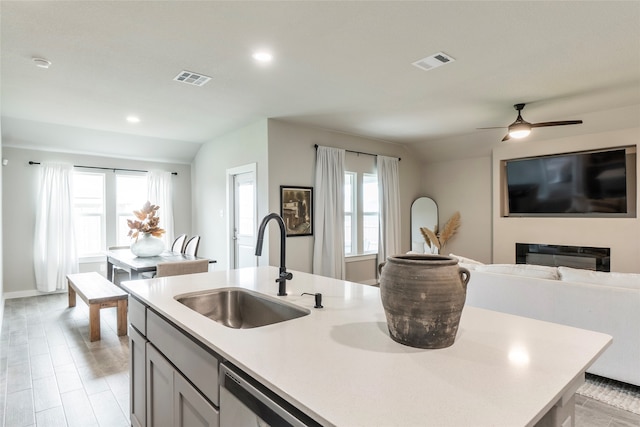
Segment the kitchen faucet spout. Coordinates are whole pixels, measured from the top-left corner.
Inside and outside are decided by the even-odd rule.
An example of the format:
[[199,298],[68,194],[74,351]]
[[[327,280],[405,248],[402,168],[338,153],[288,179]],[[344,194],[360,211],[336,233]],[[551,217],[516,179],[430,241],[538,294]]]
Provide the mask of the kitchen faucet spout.
[[284,222],[278,214],[274,213],[269,213],[262,221],[259,227],[257,239],[255,255],[260,256],[262,252],[263,241],[266,228],[268,222],[273,219],[277,222],[280,228],[280,258],[279,277],[275,280],[279,285],[278,292],[278,296],[286,296],[286,280],[292,280],[292,273],[286,271],[285,263],[286,259],[286,230]]

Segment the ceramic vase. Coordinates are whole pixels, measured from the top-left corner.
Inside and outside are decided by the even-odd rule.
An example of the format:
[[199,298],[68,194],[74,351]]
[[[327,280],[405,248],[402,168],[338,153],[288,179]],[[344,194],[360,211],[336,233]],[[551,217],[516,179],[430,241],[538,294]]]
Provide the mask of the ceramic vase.
[[160,239],[148,233],[142,233],[138,235],[138,236],[136,241],[131,244],[131,248],[132,253],[139,257],[149,257],[156,256],[163,252],[165,247],[164,242]]
[[401,255],[388,257],[386,263],[380,264],[380,291],[388,328],[391,338],[399,343],[414,347],[432,349],[449,347],[454,343],[462,311],[466,298],[466,290],[470,275],[468,270],[459,266],[456,258],[439,255],[419,254],[421,255]]

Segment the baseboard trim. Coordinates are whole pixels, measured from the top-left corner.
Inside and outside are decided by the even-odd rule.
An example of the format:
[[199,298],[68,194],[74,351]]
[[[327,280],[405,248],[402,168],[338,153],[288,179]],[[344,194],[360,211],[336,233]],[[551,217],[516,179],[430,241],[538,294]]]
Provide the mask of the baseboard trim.
[[45,295],[49,294],[66,293],[68,290],[61,290],[50,292],[43,292],[36,290],[27,290],[23,291],[6,292],[2,295],[4,299],[12,299],[28,297]]

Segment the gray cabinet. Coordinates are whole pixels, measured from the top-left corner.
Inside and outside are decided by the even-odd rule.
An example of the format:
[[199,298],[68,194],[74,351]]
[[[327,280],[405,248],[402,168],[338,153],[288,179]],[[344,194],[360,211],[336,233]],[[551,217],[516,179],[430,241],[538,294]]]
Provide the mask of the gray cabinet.
[[129,294],[128,305],[128,319],[130,324],[128,328],[129,344],[129,349],[130,353],[129,360],[130,392],[130,421],[132,427],[146,427],[146,345],[147,341],[146,336],[146,306],[130,295]]
[[147,421],[147,427],[172,427],[173,419],[173,383],[174,369],[168,361],[149,343],[147,343],[146,383]]
[[139,331],[143,336],[147,336],[146,325],[146,306],[140,302],[130,295],[129,294],[128,305],[128,317],[129,323]]
[[146,345],[147,341],[145,337],[136,330],[133,326],[129,326],[128,330],[130,355],[129,360],[130,394],[130,420],[132,427],[146,427]]
[[219,427],[219,414],[186,379],[176,372],[174,372],[174,426],[179,427]]
[[146,326],[147,330],[146,337],[185,377],[189,379],[206,398],[215,405],[219,405],[219,395],[218,376],[219,362],[217,358],[180,330],[153,311],[147,309]]
[[151,343],[147,343],[147,427],[218,427],[219,423],[218,411],[195,389]]
[[130,377],[130,421],[132,427],[219,427],[219,412],[216,407],[219,403],[218,368],[219,362],[217,357],[204,349],[180,329],[157,314],[141,302],[130,296],[129,301],[129,326],[128,330],[130,347],[129,373]]

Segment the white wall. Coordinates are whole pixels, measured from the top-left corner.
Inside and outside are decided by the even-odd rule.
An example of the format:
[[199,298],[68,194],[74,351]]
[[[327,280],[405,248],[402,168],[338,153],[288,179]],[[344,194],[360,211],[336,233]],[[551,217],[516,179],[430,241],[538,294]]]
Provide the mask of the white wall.
[[[4,243],[3,232],[2,227],[0,227],[0,331],[2,330],[2,326],[4,315],[4,304],[5,300],[4,295],[3,262]],[[1,194],[3,182],[4,170],[0,175],[0,224],[2,224],[2,210],[3,204]],[[3,159],[2,138],[1,125],[0,121],[0,160]],[[4,169],[4,166],[0,166],[0,168]]]
[[191,229],[191,166],[183,164],[156,163],[131,160],[52,152],[5,147],[2,156],[8,160],[8,165],[3,167],[2,194],[3,245],[12,249],[3,253],[3,263],[5,267],[3,273],[4,287],[3,291],[5,295],[18,296],[36,295],[36,289],[33,262],[33,245],[36,203],[38,188],[38,166],[27,164],[31,160],[38,162],[47,161],[64,162],[79,165],[114,168],[137,169],[143,170],[158,169],[178,172],[178,175],[173,177],[174,191],[174,220],[176,233]]
[[637,146],[640,140],[640,127],[532,143],[523,142],[503,145],[493,150],[493,161],[492,185],[493,193],[493,263],[515,263],[515,242],[528,243],[555,244],[600,247],[611,247],[611,271],[640,273],[640,220],[636,218],[531,218],[501,217],[500,202],[500,162],[506,159],[623,146]]
[[[318,129],[295,125],[279,120],[270,119],[260,121],[204,144],[196,156],[192,169],[194,186],[193,231],[203,236],[199,254],[218,260],[215,269],[228,269],[229,248],[227,231],[228,217],[227,207],[226,170],[252,163],[257,163],[258,207],[258,221],[271,212],[280,213],[280,185],[314,186],[315,155],[314,144],[323,145],[401,157],[401,186],[403,247],[407,250],[410,244],[409,220],[410,204],[420,191],[419,167],[413,156],[402,147],[384,142]],[[312,272],[313,236],[287,238],[287,269]],[[260,265],[279,265],[279,228],[270,223],[267,235],[268,241],[260,258]],[[375,262],[370,270],[375,272]]]
[[[259,220],[268,213],[268,188],[267,125],[267,120],[262,120],[204,144],[194,159],[192,172],[193,180],[193,224],[192,233],[202,236],[198,255],[217,260],[215,270],[229,269],[229,241],[227,233],[228,216],[227,205],[227,184],[226,179],[227,169],[238,167],[253,163],[257,164],[257,182],[258,214]],[[260,259],[260,264],[269,264],[269,249],[267,245]],[[270,265],[278,265],[276,261]]]
[[[402,244],[402,253],[410,249],[410,207],[413,200],[420,195],[420,166],[414,155],[402,146],[382,141],[315,128],[296,125],[280,120],[270,119],[268,128],[269,136],[269,210],[279,213],[279,185],[315,186],[315,144],[382,155],[400,157],[400,187]],[[312,272],[313,237],[296,237],[287,239],[287,268],[307,272]],[[277,252],[278,241],[274,234],[270,241],[271,250]],[[375,260],[370,270],[375,273]]]
[[492,259],[491,178],[491,159],[487,157],[482,157],[429,164],[423,167],[423,181],[424,195],[432,198],[438,206],[439,228],[441,229],[449,218],[458,210],[461,215],[461,226],[458,232],[446,245],[441,254],[446,255],[452,253],[474,259],[486,263],[490,263]]

